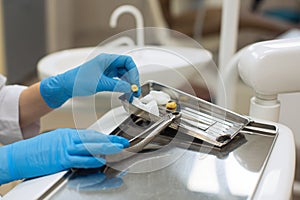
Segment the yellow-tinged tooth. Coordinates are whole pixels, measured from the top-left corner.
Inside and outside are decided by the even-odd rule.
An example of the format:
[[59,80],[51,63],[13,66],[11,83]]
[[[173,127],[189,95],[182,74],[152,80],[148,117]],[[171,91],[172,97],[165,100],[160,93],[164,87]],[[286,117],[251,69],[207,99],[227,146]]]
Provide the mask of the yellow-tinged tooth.
[[133,84],[132,86],[131,84],[131,91],[133,92],[137,92],[139,89],[137,85]]
[[176,102],[172,101],[170,103],[169,101],[166,105],[167,110],[168,109],[173,109],[171,110],[176,109],[177,105]]

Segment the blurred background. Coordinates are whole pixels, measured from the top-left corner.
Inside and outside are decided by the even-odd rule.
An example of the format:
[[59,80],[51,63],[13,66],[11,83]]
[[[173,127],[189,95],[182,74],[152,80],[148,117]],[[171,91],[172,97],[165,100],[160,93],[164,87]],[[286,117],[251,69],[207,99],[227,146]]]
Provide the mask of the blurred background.
[[[116,28],[111,28],[109,25],[110,16],[114,9],[123,4],[130,4],[135,6],[142,12],[144,19],[144,26],[161,26],[176,30],[196,39],[202,45],[207,49],[215,54],[218,53],[221,16],[221,7],[222,1],[218,0],[188,0],[184,1],[176,0],[155,0],[158,7],[154,7],[150,9],[148,1],[130,0],[121,1],[117,0],[113,0],[109,2],[102,0],[26,0],[22,1],[12,0],[1,0],[1,54],[1,73],[5,74],[8,78],[8,83],[23,83],[27,81],[30,76],[36,75],[36,64],[39,59],[50,53],[60,50],[78,47],[95,46],[111,36],[126,30],[131,29],[136,27],[134,19],[130,14],[125,14],[119,20]],[[275,38],[287,31],[299,27],[299,0],[288,0],[284,1],[276,0],[241,0],[240,25],[238,43],[238,48],[256,42]]]
[[[123,31],[136,28],[136,22],[132,15],[126,14],[118,19],[118,25],[114,28],[110,27],[109,20],[113,11],[120,5],[129,4],[134,6],[140,10],[143,16],[145,27],[160,27],[169,28],[180,32],[196,40],[206,49],[212,53],[213,59],[217,66],[220,40],[220,29],[222,9],[222,0],[109,0],[18,0],[1,0],[0,7],[0,73],[8,77],[8,84],[20,84],[29,85],[35,82],[39,81],[37,69],[37,64],[39,60],[48,54],[62,50],[85,47],[94,47],[108,38]],[[261,41],[284,37],[300,36],[300,0],[242,0],[239,17],[239,27],[237,49],[241,49],[247,45]],[[56,111],[42,118],[42,131],[60,127],[74,127],[73,120],[69,113]],[[249,108],[249,100],[252,95],[252,91],[240,81],[238,85],[239,97],[234,111],[247,115]],[[210,100],[207,89],[195,83],[195,88],[198,88],[197,96]],[[300,179],[300,170],[298,170],[296,179]],[[296,144],[300,141],[296,136]],[[300,119],[298,114],[295,119]],[[296,135],[297,130],[293,130]],[[296,146],[300,149],[300,145]]]
[[[221,0],[155,0],[159,6],[151,10],[148,1],[130,0],[113,0],[109,2],[104,0],[26,0],[22,1],[12,0],[1,0],[1,53],[1,73],[4,73],[8,78],[8,83],[23,83],[27,81],[29,77],[36,75],[36,64],[39,59],[47,54],[60,50],[78,47],[95,46],[111,36],[126,30],[131,29],[136,27],[133,17],[129,14],[124,14],[119,20],[116,28],[109,27],[109,19],[114,9],[123,4],[131,4],[138,8],[142,13],[144,17],[144,26],[162,26],[179,31],[197,40],[207,49],[216,54],[219,47],[219,39],[221,15]],[[238,43],[238,48],[254,42],[276,38],[281,34],[293,28],[299,28],[299,1],[295,0],[244,0],[241,1],[240,24]],[[161,18],[156,16],[161,14]]]

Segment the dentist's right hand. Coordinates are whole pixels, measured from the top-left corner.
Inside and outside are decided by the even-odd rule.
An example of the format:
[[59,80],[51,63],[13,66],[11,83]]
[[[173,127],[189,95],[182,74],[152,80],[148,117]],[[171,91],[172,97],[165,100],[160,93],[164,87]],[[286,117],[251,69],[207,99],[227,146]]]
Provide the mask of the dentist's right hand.
[[130,102],[132,99],[132,95],[138,97],[140,94],[140,90],[132,94],[131,85],[134,84],[140,87],[139,80],[139,74],[136,65],[130,56],[111,54],[101,54],[73,69],[61,74],[47,78],[41,81],[40,88],[40,93],[47,105],[51,108],[58,108],[69,99],[76,96],[89,96],[104,91],[112,91],[130,94]]
[[96,157],[93,155],[105,155],[118,153],[125,147],[129,146],[128,140],[119,136],[107,135],[91,130],[59,129],[53,131],[42,134],[33,138],[17,142],[6,146],[0,147],[0,156],[1,160],[0,169],[0,184],[6,183],[15,180],[40,176],[54,173],[71,168],[95,168],[103,166],[106,160],[100,157]]

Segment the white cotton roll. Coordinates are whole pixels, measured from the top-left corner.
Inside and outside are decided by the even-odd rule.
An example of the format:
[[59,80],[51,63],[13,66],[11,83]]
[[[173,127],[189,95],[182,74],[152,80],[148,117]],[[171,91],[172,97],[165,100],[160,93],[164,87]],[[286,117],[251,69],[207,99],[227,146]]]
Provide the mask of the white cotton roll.
[[154,115],[159,116],[159,111],[157,103],[153,98],[153,100],[146,104],[142,103],[139,98],[134,97],[132,103],[135,106],[150,113]]
[[159,116],[159,111],[157,103],[155,100],[152,100],[152,101],[147,104],[146,103],[147,110],[148,112],[154,115]]
[[154,100],[155,100],[153,96],[150,94],[149,94],[145,96],[140,99],[141,102],[146,104]]
[[135,97],[133,97],[132,105],[133,105],[141,109],[146,110],[146,104],[145,104],[140,101],[141,100]]
[[167,93],[160,91],[150,91],[150,93],[149,93],[157,103],[159,105],[164,105],[168,103],[168,101],[172,100],[171,99],[170,97]]

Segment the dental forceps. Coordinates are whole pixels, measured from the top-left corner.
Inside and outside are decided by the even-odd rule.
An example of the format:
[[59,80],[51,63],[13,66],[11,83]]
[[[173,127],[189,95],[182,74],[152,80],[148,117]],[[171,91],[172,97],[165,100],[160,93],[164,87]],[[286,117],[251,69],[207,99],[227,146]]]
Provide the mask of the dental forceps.
[[[107,163],[112,163],[120,161],[125,159],[141,151],[148,144],[159,134],[166,128],[175,120],[180,118],[182,113],[178,112],[173,112],[163,116],[163,117],[148,128],[144,131],[136,136],[130,140],[130,143],[137,143],[132,146],[122,150],[120,153],[112,155],[106,155],[105,158]],[[138,142],[137,141],[139,140],[142,140]]]

